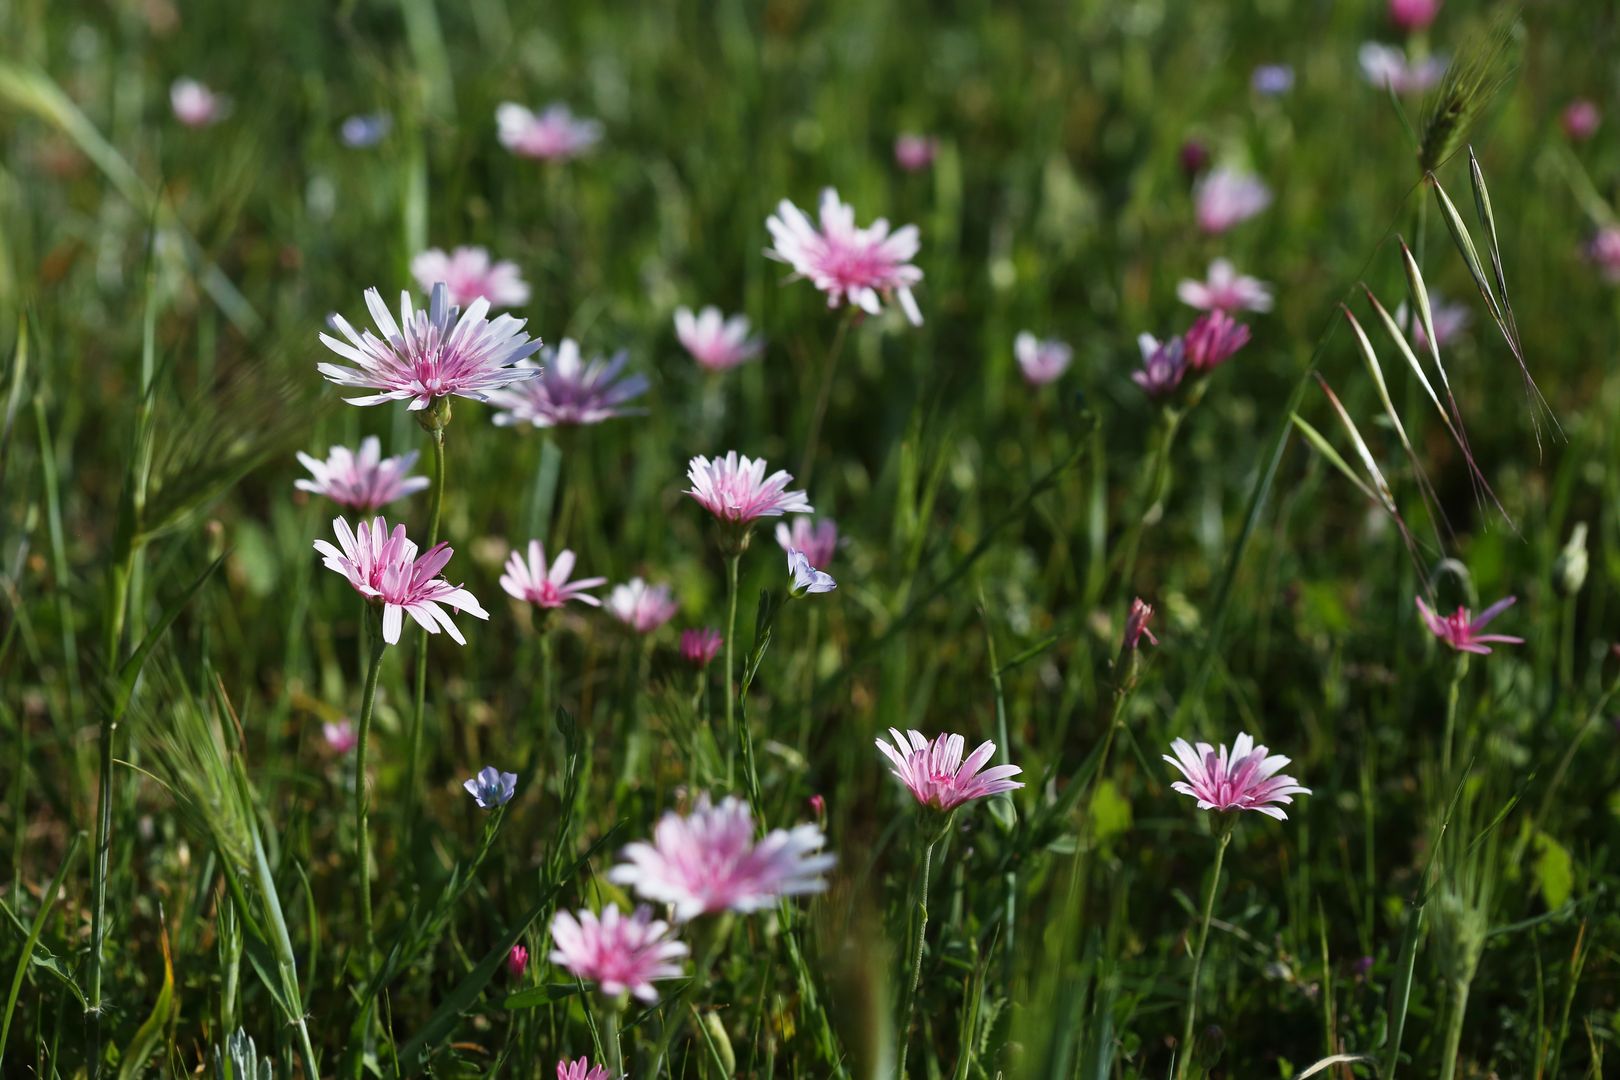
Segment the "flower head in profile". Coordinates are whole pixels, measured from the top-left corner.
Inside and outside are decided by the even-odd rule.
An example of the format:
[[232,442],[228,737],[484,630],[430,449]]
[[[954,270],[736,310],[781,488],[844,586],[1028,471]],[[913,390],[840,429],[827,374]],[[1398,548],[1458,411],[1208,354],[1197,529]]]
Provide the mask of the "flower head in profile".
[[515,103],[505,102],[497,107],[496,116],[499,142],[516,156],[544,160],[567,160],[587,152],[599,142],[602,136],[602,125],[596,120],[575,118],[567,106],[560,103],[549,104],[540,114]]
[[1268,186],[1255,175],[1226,167],[1219,167],[1199,177],[1193,190],[1198,226],[1204,233],[1219,234],[1257,215],[1269,206],[1272,200],[1272,193]]
[[1015,337],[1014,346],[1015,359],[1027,383],[1033,386],[1044,386],[1054,381],[1064,373],[1070,365],[1073,353],[1071,347],[1062,341],[1055,338],[1040,340],[1030,331],[1022,331]]
[[1149,627],[1154,611],[1154,607],[1136,596],[1133,600],[1128,613],[1122,646],[1126,650],[1135,650],[1144,636],[1154,645],[1159,645],[1158,640]]
[[352,723],[346,719],[340,721],[323,723],[322,728],[323,737],[328,747],[334,752],[341,755],[351,752],[358,744],[358,736]]
[[686,944],[668,938],[669,924],[655,919],[649,906],[639,905],[631,916],[624,916],[616,905],[609,905],[598,915],[588,911],[555,913],[550,928],[554,947],[549,959],[583,980],[594,982],[605,996],[614,999],[627,992],[649,1004],[659,999],[653,982],[682,975],[681,959],[689,953]]
[[1224,258],[1217,258],[1210,263],[1206,280],[1183,279],[1177,286],[1177,296],[1184,304],[1200,310],[1221,310],[1229,313],[1244,310],[1262,313],[1271,311],[1273,304],[1271,286],[1256,278],[1239,273],[1231,261]]
[[787,560],[791,580],[790,595],[795,598],[810,594],[820,594],[830,592],[836,589],[836,582],[831,575],[812,566],[804,553],[795,549],[788,549]]
[[571,1062],[565,1059],[560,1061],[557,1066],[557,1080],[610,1080],[607,1069],[601,1065],[591,1066],[588,1057],[582,1057]]
[[[1454,343],[1457,338],[1468,329],[1472,321],[1472,311],[1465,303],[1449,302],[1437,290],[1430,290],[1430,313],[1433,321],[1438,347],[1444,348]],[[1428,348],[1428,337],[1420,319],[1411,319],[1411,336],[1414,346],[1419,349]],[[1405,325],[1408,318],[1408,306],[1404,302],[1396,309],[1395,318],[1397,324]]]
[[1598,105],[1589,99],[1582,98],[1571,101],[1562,111],[1560,119],[1565,134],[1572,142],[1583,142],[1589,140],[1595,135],[1601,124],[1602,114]]
[[324,496],[344,507],[369,512],[428,487],[429,478],[408,475],[418,456],[417,451],[382,459],[379,438],[372,436],[363,439],[358,452],[340,446],[331,448],[325,462],[301,452],[296,455],[312,478],[295,480],[297,490]]
[[762,517],[778,517],[788,513],[813,513],[804,491],[788,490],[793,477],[783,469],[766,476],[767,463],[763,458],[753,459],[730,450],[723,458],[693,457],[689,462],[688,479],[691,486],[686,492],[723,523],[745,526]]
[[398,644],[405,613],[430,634],[443,630],[460,645],[467,642],[444,609],[448,607],[487,621],[489,615],[470,592],[437,576],[454,552],[442,541],[417,558],[417,546],[407,538],[404,525],[396,525],[390,534],[386,521],[380,515],[354,529],[341,516],[332,522],[339,546],[320,538],[313,542],[326,567],[346,577],[353,588],[374,603],[383,605],[383,639],[389,644]]
[[1277,804],[1292,804],[1292,795],[1311,793],[1292,777],[1278,774],[1289,762],[1290,758],[1268,754],[1266,746],[1256,746],[1249,734],[1239,734],[1229,751],[1224,745],[1217,748],[1200,741],[1195,748],[1179,737],[1171,745],[1175,756],[1163,755],[1164,759],[1181,772],[1186,779],[1172,783],[1172,789],[1195,799],[1199,809],[1220,811],[1252,810],[1280,820],[1286,819],[1286,814]]
[[790,525],[786,522],[778,523],[775,532],[775,538],[780,548],[785,552],[799,549],[813,566],[822,567],[829,565],[838,547],[838,531],[835,521],[830,518],[812,519],[808,517],[795,517]]
[[1441,616],[1428,606],[1421,597],[1416,597],[1416,604],[1423,622],[1432,634],[1457,651],[1488,655],[1493,650],[1485,643],[1510,644],[1523,644],[1524,638],[1480,633],[1487,624],[1516,602],[1516,597],[1509,596],[1488,607],[1477,617],[1471,617],[1471,611],[1460,605],[1451,615]]
[[1251,74],[1251,87],[1259,95],[1269,97],[1281,96],[1288,93],[1294,86],[1295,76],[1293,68],[1286,64],[1265,64],[1256,67]]
[[1142,367],[1131,375],[1132,379],[1150,398],[1161,399],[1173,392],[1180,384],[1187,370],[1183,341],[1178,336],[1161,343],[1150,334],[1139,335],[1138,343],[1142,358]]
[[229,101],[199,81],[183,76],[173,82],[170,89],[170,104],[176,119],[186,126],[197,128],[209,126],[221,120],[229,110]]
[[351,115],[344,120],[340,127],[340,137],[345,146],[354,149],[363,149],[376,146],[388,135],[392,127],[392,118],[386,111],[376,113]]
[[1225,311],[1213,310],[1202,314],[1183,335],[1183,346],[1187,367],[1198,374],[1206,374],[1227,360],[1249,342],[1251,336],[1248,327],[1235,321]]
[[1620,226],[1606,225],[1599,229],[1586,246],[1586,257],[1598,268],[1601,275],[1608,283],[1620,283]]
[[896,299],[912,325],[921,325],[922,317],[911,290],[922,280],[923,272],[911,263],[919,248],[918,230],[910,224],[890,233],[888,221],[880,218],[864,229],[856,227],[853,208],[842,202],[832,187],[822,191],[818,225],[794,204],[784,199],[766,223],[775,245],[765,254],[792,267],[796,276],[807,279],[828,296],[828,306],[836,308],[846,300],[872,315],[881,313],[880,297]]
[[503,426],[526,424],[539,428],[593,425],[610,419],[645,413],[644,409],[625,407],[648,389],[648,379],[642,374],[623,375],[629,352],[622,350],[607,359],[596,357],[584,362],[577,343],[565,337],[555,349],[543,349],[537,370],[544,368],[545,378],[520,384],[490,394],[489,401],[498,410],[494,422]]
[[726,319],[718,308],[711,305],[703,308],[696,316],[686,307],[677,308],[674,316],[677,339],[701,367],[714,372],[728,370],[758,356],[764,348],[763,339],[749,336],[750,324],[747,316],[737,315]]
[[1388,14],[1393,25],[1404,31],[1410,32],[1425,29],[1432,23],[1438,14],[1442,0],[1388,0]]
[[448,290],[450,303],[465,308],[480,298],[487,300],[491,308],[519,307],[529,300],[530,288],[522,279],[518,265],[508,260],[493,262],[485,247],[459,246],[449,253],[436,247],[417,254],[411,261],[410,273],[424,291],[431,290],[436,283],[444,282]]
[[834,865],[834,857],[821,851],[827,840],[819,827],[812,824],[775,830],[756,840],[756,827],[747,803],[730,796],[714,806],[705,793],[687,816],[669,810],[658,823],[651,843],[632,843],[623,850],[621,863],[609,872],[609,881],[633,888],[643,899],[671,906],[678,922],[724,911],[747,913],[769,908],[783,897],[821,892],[827,887],[823,874]]
[[896,163],[906,172],[916,172],[926,169],[933,163],[938,151],[938,139],[932,136],[914,133],[902,133],[895,138],[894,155]]
[[1369,84],[1379,89],[1391,88],[1398,94],[1420,94],[1439,82],[1446,69],[1446,60],[1439,56],[1429,56],[1417,62],[1411,62],[1404,51],[1398,47],[1367,41],[1360,47],[1358,58],[1364,77]]
[[723,637],[718,630],[711,628],[693,628],[682,631],[680,639],[680,651],[684,660],[693,667],[700,670],[708,666],[719,653],[723,645]]
[[449,302],[447,286],[435,284],[427,309],[414,309],[408,292],[401,293],[400,320],[397,324],[375,287],[366,291],[364,300],[381,336],[367,330],[359,334],[341,315],[333,314],[330,320],[346,341],[321,333],[320,342],[353,366],[319,363],[320,374],[339,386],[367,389],[376,393],[346,399],[349,403],[363,406],[408,399],[410,411],[427,409],[436,399],[454,396],[486,401],[492,392],[516,381],[539,378],[540,369],[513,367],[542,347],[523,332],[524,321],[505,314],[491,321],[485,318],[490,306],[486,299],[475,300],[464,313]]
[[896,729],[890,728],[891,743],[881,738],[876,740],[876,747],[890,760],[892,773],[902,782],[921,805],[942,811],[949,811],[964,803],[1022,787],[1023,783],[1008,779],[1022,771],[1017,765],[1002,765],[983,768],[995,752],[995,744],[985,740],[964,760],[965,741],[961,735],[945,733],[930,740],[914,729],[904,735]]
[[679,607],[667,585],[650,585],[637,576],[626,583],[613,587],[605,605],[606,611],[639,634],[651,633],[663,625],[677,613]]
[[488,810],[503,806],[514,797],[517,778],[516,773],[502,772],[492,766],[486,766],[475,776],[464,781],[463,787],[475,800],[478,807]]
[[517,944],[512,947],[506,959],[506,966],[509,976],[514,979],[519,979],[525,973],[529,958],[529,952],[525,945]]
[[499,584],[510,596],[545,609],[556,609],[576,600],[589,606],[600,606],[600,600],[584,591],[607,583],[603,577],[568,580],[575,564],[575,554],[564,548],[549,565],[543,545],[539,540],[530,540],[526,559],[516,549],[510,554]]

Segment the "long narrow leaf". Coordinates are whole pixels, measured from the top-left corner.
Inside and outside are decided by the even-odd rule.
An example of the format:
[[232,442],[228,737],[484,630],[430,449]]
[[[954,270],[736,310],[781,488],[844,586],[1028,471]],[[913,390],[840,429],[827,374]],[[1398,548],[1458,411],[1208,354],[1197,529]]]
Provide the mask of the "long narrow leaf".
[[1379,501],[1379,497],[1361,479],[1337,451],[1319,431],[1296,413],[1291,414],[1294,425],[1305,437],[1312,446],[1368,499],[1372,501]]

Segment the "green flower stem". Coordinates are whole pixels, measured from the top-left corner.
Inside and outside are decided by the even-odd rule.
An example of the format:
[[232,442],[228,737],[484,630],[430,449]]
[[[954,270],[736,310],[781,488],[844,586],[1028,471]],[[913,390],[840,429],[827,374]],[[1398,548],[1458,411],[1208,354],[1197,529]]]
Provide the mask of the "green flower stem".
[[1183,1080],[1188,1074],[1192,1059],[1193,1034],[1197,1008],[1199,984],[1215,899],[1217,895],[1225,852],[1230,841],[1235,823],[1235,817],[1223,824],[1218,841],[1217,852],[1204,903],[1200,928],[1193,959],[1193,966],[1188,988],[1188,1000],[1182,1038],[1177,1050],[1176,1080]]
[[1448,688],[1444,731],[1442,745],[1442,774],[1449,784],[1452,764],[1456,721],[1460,694],[1460,688],[1468,668],[1468,653],[1458,652],[1452,676]]
[[[425,708],[425,691],[428,662],[428,635],[420,632],[417,636],[416,671],[412,716],[409,735],[406,781],[405,785],[407,831],[414,830],[417,804],[418,781]],[[443,426],[429,429],[434,459],[434,468],[427,547],[431,549],[438,541],[445,481],[446,463]]]
[[623,1006],[621,1002],[610,1002],[605,1014],[602,1037],[609,1076],[617,1080],[624,1077],[623,1056],[620,1041],[620,1014]]
[[947,815],[943,825],[929,839],[925,847],[921,870],[914,883],[914,896],[912,908],[915,921],[915,933],[910,956],[910,969],[907,976],[905,1004],[898,1034],[900,1045],[896,1080],[905,1080],[911,1027],[913,1023],[923,955],[928,914],[928,886],[935,846],[950,832],[955,816],[954,811]]
[[356,838],[356,857],[360,879],[361,944],[364,951],[365,968],[369,974],[373,953],[373,924],[370,888],[370,851],[368,829],[368,800],[366,787],[367,751],[381,660],[386,646],[380,624],[372,627],[373,644],[363,686],[355,755],[354,803]]
[[[727,619],[723,644],[724,656],[724,715],[726,730],[737,738],[737,750],[727,756],[729,763],[741,749],[740,732],[735,723],[735,708],[736,704],[734,650],[740,552],[726,554],[727,572]],[[728,763],[728,784],[733,770]]]
[[814,464],[821,430],[829,403],[837,366],[848,330],[856,315],[858,309],[851,305],[840,322],[823,365],[823,378],[813,412],[805,449],[798,473],[798,481],[807,489]]

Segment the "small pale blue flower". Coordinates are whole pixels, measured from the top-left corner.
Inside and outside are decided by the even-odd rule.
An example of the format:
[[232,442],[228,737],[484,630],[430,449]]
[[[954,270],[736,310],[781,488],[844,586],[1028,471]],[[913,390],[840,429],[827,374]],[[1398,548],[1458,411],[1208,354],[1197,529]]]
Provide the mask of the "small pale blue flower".
[[472,795],[480,808],[488,810],[502,806],[511,800],[515,792],[517,777],[515,773],[504,773],[491,766],[486,766],[476,776],[465,781],[463,786],[468,793]]
[[790,593],[795,597],[810,594],[832,592],[837,586],[832,576],[811,566],[806,556],[799,549],[789,548],[787,553],[788,567],[793,579]]
[[344,120],[340,129],[340,136],[346,146],[357,149],[373,147],[382,141],[391,130],[392,120],[388,113],[380,113],[353,115]]
[[1293,87],[1295,75],[1291,66],[1283,64],[1268,64],[1256,67],[1252,74],[1252,86],[1255,92],[1265,96],[1277,96],[1288,93]]

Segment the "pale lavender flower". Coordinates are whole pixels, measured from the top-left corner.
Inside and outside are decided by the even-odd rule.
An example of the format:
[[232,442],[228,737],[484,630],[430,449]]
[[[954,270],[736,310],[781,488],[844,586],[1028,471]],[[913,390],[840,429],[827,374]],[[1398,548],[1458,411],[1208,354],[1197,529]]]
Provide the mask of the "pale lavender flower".
[[407,538],[404,525],[397,525],[390,534],[386,521],[380,516],[353,529],[343,517],[335,518],[332,525],[340,547],[320,538],[313,543],[327,568],[345,576],[353,588],[373,603],[383,604],[383,639],[389,644],[398,644],[405,613],[429,633],[438,633],[441,628],[460,645],[467,642],[441,605],[487,620],[488,614],[470,592],[437,576],[454,552],[442,541],[417,558],[417,546]]
[[[1434,325],[1438,346],[1442,349],[1453,343],[1472,323],[1472,312],[1466,304],[1449,302],[1439,292],[1430,290],[1430,312]],[[1414,345],[1420,349],[1428,348],[1428,337],[1420,320],[1413,318],[1411,324],[1411,335]],[[1408,306],[1403,302],[1398,307],[1395,314],[1397,324],[1404,325],[1408,318]]]
[[1586,247],[1587,257],[1599,270],[1602,277],[1609,283],[1620,283],[1620,226],[1612,225],[1605,225],[1598,230]]
[[170,88],[170,101],[172,110],[177,120],[189,127],[198,128],[212,125],[222,119],[229,110],[229,100],[198,81],[187,77],[175,79]]
[[559,103],[550,104],[538,115],[529,109],[512,102],[505,102],[498,106],[496,113],[499,142],[516,156],[545,160],[565,160],[581,155],[595,146],[602,138],[602,125],[596,120],[576,119],[566,105]]
[[343,121],[340,127],[340,138],[347,147],[355,149],[369,148],[378,145],[392,129],[392,117],[384,111],[371,114],[359,114],[350,116]]
[[495,809],[508,803],[514,797],[517,778],[516,773],[502,772],[492,766],[486,766],[475,776],[464,781],[463,787],[473,797],[480,809]]
[[1251,84],[1253,91],[1263,96],[1279,96],[1287,93],[1293,88],[1295,77],[1293,68],[1285,64],[1267,64],[1258,66],[1252,71]]
[[1151,335],[1145,333],[1138,336],[1138,343],[1142,356],[1142,368],[1131,373],[1132,380],[1150,397],[1157,399],[1167,396],[1179,386],[1187,369],[1182,338],[1173,338],[1162,343]]
[[557,1064],[557,1080],[610,1080],[607,1069],[601,1065],[591,1066],[588,1057],[582,1057],[571,1062],[564,1059]]
[[836,582],[831,575],[816,568],[810,564],[803,552],[790,548],[787,552],[788,567],[792,580],[790,592],[793,597],[798,597],[808,594],[820,594],[830,592],[836,589]]
[[1250,332],[1247,326],[1237,323],[1223,310],[1211,310],[1197,318],[1183,336],[1183,348],[1187,367],[1197,373],[1206,374],[1230,358],[1250,340]]
[[1268,754],[1266,746],[1256,746],[1249,734],[1239,734],[1230,751],[1223,745],[1219,750],[1207,743],[1197,743],[1196,750],[1180,737],[1171,744],[1175,757],[1163,754],[1163,759],[1178,769],[1186,779],[1172,783],[1172,789],[1195,799],[1200,810],[1252,810],[1280,820],[1286,819],[1286,813],[1274,804],[1292,804],[1292,795],[1311,793],[1290,776],[1277,774],[1291,759]]
[[930,740],[914,729],[905,735],[891,727],[892,745],[881,738],[875,740],[877,748],[891,761],[893,774],[902,782],[921,805],[948,812],[963,803],[1023,787],[1023,783],[1008,778],[1021,773],[1021,767],[1001,764],[985,770],[985,765],[995,753],[995,744],[985,740],[963,761],[964,740],[961,735],[945,733]]
[[1415,598],[1420,617],[1432,634],[1458,651],[1487,655],[1493,651],[1486,643],[1509,644],[1522,644],[1525,640],[1519,637],[1479,633],[1487,624],[1516,602],[1516,597],[1509,596],[1488,607],[1477,617],[1472,617],[1468,608],[1460,605],[1451,615],[1441,616],[1429,607],[1420,596]]
[[605,604],[606,611],[639,634],[648,634],[658,629],[678,612],[679,605],[673,598],[670,588],[665,585],[650,585],[637,576],[627,583],[614,586]]
[[775,244],[766,256],[791,265],[797,277],[808,279],[828,296],[828,306],[836,308],[846,300],[872,315],[881,313],[880,297],[896,299],[912,325],[922,325],[922,316],[911,290],[923,279],[923,271],[911,264],[919,249],[918,230],[910,224],[892,232],[887,221],[881,217],[865,228],[856,228],[853,208],[842,202],[833,188],[822,191],[819,213],[819,229],[800,208],[784,198],[766,224]]
[[912,133],[903,133],[897,136],[894,146],[894,156],[897,164],[904,170],[910,172],[918,172],[930,166],[937,155],[938,141],[934,136]]
[[827,838],[815,824],[775,830],[756,841],[754,819],[746,802],[727,796],[716,807],[704,793],[687,816],[668,811],[657,824],[652,842],[631,843],[622,852],[623,861],[608,873],[609,881],[632,888],[644,899],[671,906],[677,923],[724,911],[748,913],[770,908],[782,897],[818,893],[827,888],[823,874],[835,864],[834,856],[821,852]]
[[674,318],[677,336],[682,345],[699,365],[710,371],[728,370],[758,356],[764,348],[763,338],[749,337],[750,323],[746,316],[737,315],[727,319],[717,307],[706,305],[696,317],[687,307],[677,308]]
[[813,513],[804,491],[786,489],[793,477],[782,469],[766,477],[766,462],[763,458],[753,459],[730,450],[724,458],[693,457],[689,462],[688,477],[691,488],[685,491],[723,523],[745,526],[762,517],[778,517],[788,513]]
[[838,529],[833,519],[825,518],[815,521],[807,517],[797,517],[792,520],[791,528],[787,522],[778,523],[775,532],[775,539],[784,552],[796,549],[802,552],[812,565],[823,567],[830,563],[838,547]]
[[449,254],[436,247],[417,254],[411,261],[411,273],[423,290],[431,290],[436,283],[446,283],[451,304],[465,307],[482,297],[493,308],[519,307],[529,300],[530,290],[516,264],[508,260],[493,262],[486,248],[471,246],[458,246]]
[[615,998],[627,992],[646,1003],[658,1001],[654,981],[680,977],[683,969],[679,961],[689,953],[686,944],[668,938],[669,924],[653,918],[649,906],[639,905],[631,916],[624,916],[616,905],[609,905],[599,916],[588,911],[555,913],[550,928],[554,947],[549,960],[563,967],[578,978],[596,983],[604,997]]
[[1561,113],[1561,124],[1566,135],[1571,141],[1585,142],[1594,136],[1601,124],[1602,114],[1597,104],[1589,99],[1582,98],[1571,101]]
[[539,367],[513,367],[542,347],[538,338],[531,341],[523,331],[524,321],[505,314],[487,321],[488,300],[475,300],[464,313],[449,303],[447,287],[441,282],[433,288],[428,309],[413,309],[408,292],[401,292],[400,323],[396,323],[375,287],[365,291],[366,304],[382,337],[369,330],[359,334],[341,315],[333,314],[330,322],[348,341],[322,333],[319,341],[354,367],[325,363],[317,365],[321,374],[336,385],[375,390],[374,394],[346,399],[350,404],[373,405],[395,400],[410,400],[410,411],[426,409],[438,398],[457,396],[481,401],[509,383],[540,377]]
[[358,744],[358,736],[352,723],[346,719],[335,722],[327,722],[322,725],[323,737],[329,748],[340,755],[350,753]]
[[1432,55],[1414,63],[1409,61],[1405,52],[1401,48],[1367,41],[1360,47],[1358,58],[1366,81],[1378,89],[1392,88],[1398,94],[1419,94],[1438,83],[1446,68],[1445,58]]
[[1273,298],[1270,285],[1256,278],[1238,273],[1231,260],[1216,257],[1210,264],[1206,280],[1183,279],[1177,286],[1177,297],[1187,305],[1200,310],[1220,310],[1231,312],[1246,310],[1264,313],[1272,310]]
[[511,596],[544,609],[556,609],[576,600],[594,608],[600,606],[599,599],[585,591],[607,583],[603,577],[568,580],[575,564],[575,555],[570,549],[561,551],[549,567],[543,545],[538,539],[529,541],[526,560],[516,549],[509,556],[499,585]]
[[295,489],[327,497],[342,506],[370,513],[387,504],[429,487],[431,481],[426,477],[408,475],[419,455],[416,451],[382,459],[379,439],[372,435],[362,440],[358,453],[340,445],[330,448],[327,460],[321,461],[300,451],[296,456],[310,473],[312,478],[295,480]]
[[1032,386],[1043,386],[1056,380],[1067,370],[1072,360],[1072,348],[1056,338],[1039,340],[1030,331],[1022,331],[1015,337],[1014,350],[1015,359],[1026,381]]
[[1219,234],[1257,215],[1271,204],[1272,194],[1268,186],[1255,175],[1227,167],[1219,167],[1198,178],[1193,190],[1198,226],[1206,233]]
[[683,658],[693,667],[700,670],[706,667],[719,653],[723,644],[723,637],[718,630],[711,628],[693,628],[682,631],[680,638],[680,651]]
[[645,414],[645,409],[625,407],[648,389],[649,380],[642,374],[621,375],[630,357],[625,349],[608,358],[594,357],[587,362],[583,360],[577,343],[565,337],[555,349],[543,349],[538,363],[522,362],[519,366],[546,370],[544,379],[518,384],[491,394],[488,401],[498,410],[493,421],[502,426],[528,424],[538,428],[593,425],[613,418]]

